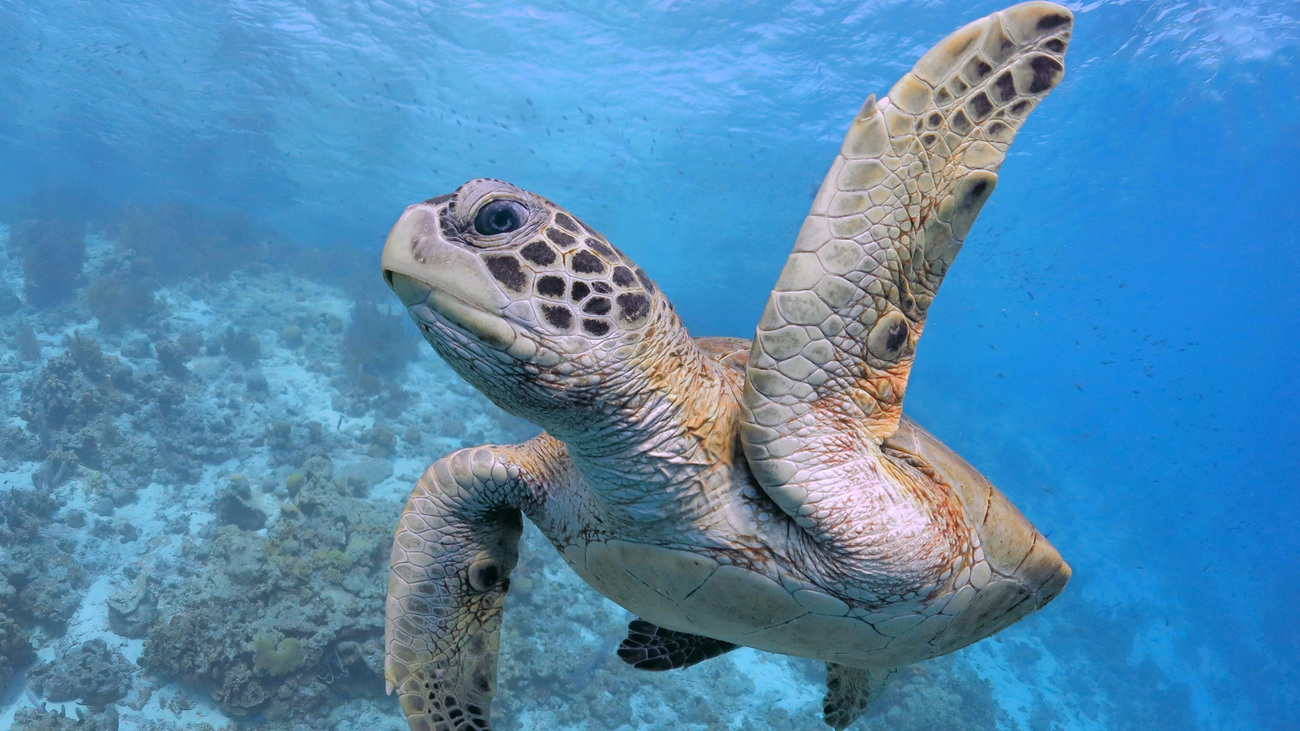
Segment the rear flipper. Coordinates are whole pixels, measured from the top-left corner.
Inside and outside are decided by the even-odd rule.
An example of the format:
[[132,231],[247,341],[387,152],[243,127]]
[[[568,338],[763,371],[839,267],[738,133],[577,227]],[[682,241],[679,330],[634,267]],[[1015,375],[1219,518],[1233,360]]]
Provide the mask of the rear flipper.
[[836,730],[845,729],[862,715],[896,673],[897,669],[865,669],[827,663],[827,691],[823,704],[825,723]]
[[650,671],[663,671],[684,668],[736,649],[738,645],[715,639],[666,629],[637,618],[629,624],[628,635],[619,646],[617,653],[620,659],[638,669]]

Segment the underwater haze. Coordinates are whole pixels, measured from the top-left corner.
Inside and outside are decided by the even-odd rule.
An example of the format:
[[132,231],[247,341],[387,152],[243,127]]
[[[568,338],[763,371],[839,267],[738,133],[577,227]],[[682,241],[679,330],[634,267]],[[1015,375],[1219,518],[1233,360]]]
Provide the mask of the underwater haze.
[[[498,410],[428,349],[380,278],[379,253],[403,208],[483,176],[506,180],[551,199],[597,229],[654,277],[693,334],[749,337],[846,129],[868,94],[883,95],[922,53],[958,27],[1011,3],[940,1],[652,2],[565,0],[538,3],[0,0],[0,729],[407,729],[396,700],[383,693],[382,638],[389,544],[405,497],[426,465],[461,446],[523,441],[537,429]],[[853,729],[1300,729],[1300,286],[1300,5],[1292,1],[1078,2],[1064,80],[1025,123],[930,315],[905,410],[989,477],[1060,550],[1075,574],[1059,599],[993,638],[903,671]],[[744,649],[675,673],[638,673],[613,655],[631,615],[579,581],[536,529],[528,528],[507,605],[494,727],[504,729],[820,730],[823,664]]]

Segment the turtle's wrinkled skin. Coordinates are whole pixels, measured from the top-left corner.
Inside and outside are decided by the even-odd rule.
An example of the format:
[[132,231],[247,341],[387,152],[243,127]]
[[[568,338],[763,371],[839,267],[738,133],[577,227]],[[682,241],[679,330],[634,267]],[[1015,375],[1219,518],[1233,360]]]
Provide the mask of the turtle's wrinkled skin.
[[500,181],[481,179],[407,209],[388,237],[383,256],[384,275],[437,353],[496,404],[546,430],[525,444],[464,449],[435,462],[417,483],[396,532],[387,605],[386,676],[414,730],[488,729],[501,619],[524,516],[536,524],[584,581],[638,616],[618,653],[628,663],[647,670],[678,669],[742,646],[827,661],[826,723],[843,729],[862,713],[899,666],[951,652],[994,633],[1046,604],[1064,588],[1071,571],[1048,541],[974,468],[902,414],[902,399],[928,308],[996,178],[1008,146],[1026,116],[1060,80],[1073,17],[1061,6],[1037,1],[1016,6],[968,25],[941,42],[881,99],[862,106],[815,201],[751,342],[726,338],[692,339],[652,279],[596,232],[549,201]]

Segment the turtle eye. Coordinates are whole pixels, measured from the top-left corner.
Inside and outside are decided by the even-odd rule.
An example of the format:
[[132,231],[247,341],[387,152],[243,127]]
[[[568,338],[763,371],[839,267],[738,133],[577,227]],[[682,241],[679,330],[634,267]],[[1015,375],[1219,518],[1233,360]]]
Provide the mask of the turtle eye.
[[519,203],[511,200],[499,199],[490,202],[480,208],[474,219],[473,226],[477,234],[484,236],[490,236],[515,231],[522,225],[527,216],[527,210]]

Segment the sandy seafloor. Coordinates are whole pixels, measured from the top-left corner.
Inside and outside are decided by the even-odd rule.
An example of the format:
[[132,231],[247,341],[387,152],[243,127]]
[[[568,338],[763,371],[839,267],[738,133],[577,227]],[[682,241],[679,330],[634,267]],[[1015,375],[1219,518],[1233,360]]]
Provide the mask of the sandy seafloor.
[[[248,331],[260,341],[261,357],[247,367],[220,353],[193,356],[178,383],[185,402],[176,430],[196,419],[224,423],[233,436],[222,460],[203,463],[192,484],[150,484],[106,502],[94,470],[82,466],[52,490],[61,504],[33,534],[71,555],[82,576],[64,589],[76,607],[63,630],[29,626],[38,666],[50,662],[53,673],[85,642],[98,638],[122,655],[130,689],[112,703],[117,718],[78,702],[45,699],[29,671],[15,677],[0,699],[0,727],[33,728],[73,728],[58,717],[86,717],[85,727],[162,730],[184,728],[405,729],[396,700],[384,695],[376,651],[383,603],[355,605],[351,640],[365,656],[341,682],[328,654],[338,647],[312,647],[306,659],[281,675],[255,670],[253,681],[269,692],[304,692],[311,703],[267,716],[265,704],[240,717],[223,712],[210,684],[148,671],[138,663],[150,639],[206,569],[192,559],[223,529],[223,540],[264,540],[293,500],[284,485],[299,470],[267,436],[278,422],[289,421],[291,442],[318,438],[338,474],[364,474],[368,487],[353,485],[351,494],[394,520],[413,481],[429,462],[462,445],[524,438],[530,428],[502,415],[423,346],[397,377],[401,393],[351,402],[338,359],[354,296],[341,286],[266,265],[212,281],[186,281],[157,291],[164,308],[145,329],[104,336],[74,305],[33,319],[25,311],[0,319],[0,427],[28,434],[22,413],[24,392],[75,331],[96,341],[106,357],[119,359],[142,381],[168,380],[142,339],[197,334],[209,341],[232,326]],[[626,668],[612,653],[630,615],[577,580],[536,530],[528,528],[507,609],[495,720],[500,729],[819,729],[823,673],[820,663],[743,649],[684,671],[654,675]],[[1173,675],[1173,642],[1181,620],[1166,610],[1137,636],[1109,621],[1126,606],[1158,601],[1147,587],[1109,583],[1074,591],[1015,627],[964,651],[905,670],[856,729],[1092,729],[1184,727],[1216,718],[1209,689],[1193,678]],[[142,578],[159,606],[145,637],[123,638],[109,626],[108,599]],[[249,486],[245,502],[269,517],[267,526],[242,537],[215,514],[214,505],[238,474]],[[965,455],[976,464],[1013,455],[1033,461],[1033,446],[1007,425],[987,425],[988,454]],[[43,465],[0,452],[0,492],[34,490],[32,474]],[[348,572],[370,598],[381,597],[385,579],[382,556]],[[33,322],[43,351],[38,361],[24,361],[10,345],[23,318]],[[113,255],[113,242],[95,235],[88,238],[87,277]],[[1060,536],[1072,530],[1069,516],[1031,512],[1030,519]],[[19,263],[5,253],[0,284],[22,291]],[[307,320],[334,325],[303,328],[303,345],[286,344],[284,327]],[[226,647],[227,661],[248,663],[250,634]],[[124,429],[144,417],[151,405],[131,404],[117,418]],[[1092,545],[1095,555],[1067,557],[1098,568],[1106,566],[1107,545]],[[401,436],[386,449],[374,448],[377,421]],[[335,588],[317,581],[299,596],[306,606]],[[303,437],[311,421],[323,426],[324,437]],[[249,390],[256,373],[265,378],[266,389]],[[381,408],[388,398],[404,398],[399,408]]]

